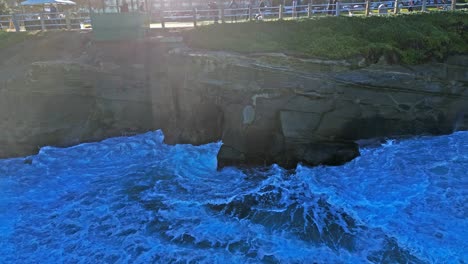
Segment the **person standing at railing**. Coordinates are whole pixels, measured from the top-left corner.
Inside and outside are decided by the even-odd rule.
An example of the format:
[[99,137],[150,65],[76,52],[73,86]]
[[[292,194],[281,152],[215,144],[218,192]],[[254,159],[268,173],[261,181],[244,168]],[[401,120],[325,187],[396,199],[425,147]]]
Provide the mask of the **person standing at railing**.
[[[438,3],[442,5],[437,7],[440,9],[446,9],[447,5],[445,0],[442,0]],[[438,1],[434,1],[435,3]]]
[[334,15],[335,13],[335,8],[336,2],[333,0],[328,0],[328,4],[327,8],[329,16],[330,15]]
[[[58,24],[58,20],[55,19],[59,16],[57,16],[57,7],[56,9],[55,5],[51,5],[49,9],[49,13],[48,16],[50,20],[47,21],[46,19],[45,24],[46,24],[45,26],[53,29],[57,29],[58,27],[55,25]],[[43,15],[45,16],[44,13]]]
[[[230,10],[231,18],[231,23],[233,22],[237,22],[237,10]],[[229,9],[238,9],[239,7],[236,1],[234,0],[232,0],[229,5]]]
[[120,12],[123,13],[128,13],[129,11],[129,6],[126,0],[123,0],[122,5],[120,7]]
[[259,13],[256,17],[257,20],[263,20],[264,18],[264,14],[266,5],[264,0],[261,0],[260,4],[259,5]]
[[414,4],[413,0],[409,0],[409,4],[407,5],[409,5],[408,10],[409,12],[413,12],[414,8]]
[[216,2],[214,1],[208,3],[209,8],[213,10],[211,13],[212,13],[215,25],[216,24],[218,24],[218,6]]
[[57,14],[56,15],[57,11],[57,8],[53,5],[51,5],[49,11],[50,15],[49,13],[50,18],[55,18]]
[[145,6],[143,0],[141,3],[140,1],[138,8],[139,12],[140,12],[144,13],[145,11]]

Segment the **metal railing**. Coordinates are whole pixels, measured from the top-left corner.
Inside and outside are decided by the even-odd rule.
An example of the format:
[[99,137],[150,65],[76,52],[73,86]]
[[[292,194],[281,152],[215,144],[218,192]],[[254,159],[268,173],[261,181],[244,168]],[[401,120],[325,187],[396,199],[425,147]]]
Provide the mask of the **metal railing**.
[[[342,3],[338,2],[332,5],[326,4],[314,4],[291,6],[255,7],[242,8],[196,9],[168,10],[151,12],[151,24],[159,24],[163,28],[169,24],[184,23],[180,26],[197,26],[201,24],[214,23],[230,23],[255,20],[294,19],[301,18],[310,18],[314,16],[327,15],[331,15],[335,16],[346,15],[354,16],[385,15],[415,12],[429,12],[433,10],[438,10],[447,11],[456,8],[455,4],[447,0],[443,3],[442,0],[438,3],[433,0],[415,0],[411,1],[392,0],[388,1],[374,2],[366,1],[362,2]],[[461,4],[460,7],[467,8]]]
[[12,20],[11,21],[12,16],[10,15],[0,15],[0,29],[8,29],[10,27],[10,23]]
[[[338,2],[332,5],[326,4],[312,4],[293,6],[253,7],[208,9],[203,9],[159,10],[151,11],[145,14],[149,16],[148,20],[151,28],[160,27],[191,27],[205,24],[216,23],[231,23],[256,20],[273,20],[307,18],[324,15],[331,15],[335,16],[346,15],[354,16],[387,15],[399,13],[416,12],[428,12],[434,10],[451,10],[457,7],[454,2],[442,2],[442,0],[415,0],[411,1],[393,0],[388,1],[376,2],[366,1],[362,2],[342,3]],[[51,12],[7,15],[0,15],[0,29],[19,30],[83,29],[91,25],[89,12],[74,12],[68,11],[64,12],[49,13]],[[460,6],[466,8],[462,3]]]
[[81,12],[57,12],[53,13],[49,12],[40,12],[36,13],[22,13],[10,15],[4,15],[0,16],[0,25],[3,30],[18,31],[46,30],[63,29],[83,29],[83,25],[90,22],[89,13]]

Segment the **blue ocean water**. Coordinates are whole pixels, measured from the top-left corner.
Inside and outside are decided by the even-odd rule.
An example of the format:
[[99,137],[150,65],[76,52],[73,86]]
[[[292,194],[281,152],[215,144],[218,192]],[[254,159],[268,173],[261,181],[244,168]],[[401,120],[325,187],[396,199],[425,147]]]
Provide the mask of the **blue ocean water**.
[[38,155],[22,158],[0,160],[0,263],[468,263],[468,132],[458,132],[448,136],[422,137],[397,141],[389,141],[380,147],[361,149],[362,156],[342,166],[312,168],[299,165],[296,170],[286,170],[276,166],[245,170],[232,168],[216,171],[216,155],[222,143],[214,143],[201,146],[181,145],[170,146],[163,144],[163,133],[157,131],[131,137],[112,138],[98,143],[87,143],[68,148],[43,147]]

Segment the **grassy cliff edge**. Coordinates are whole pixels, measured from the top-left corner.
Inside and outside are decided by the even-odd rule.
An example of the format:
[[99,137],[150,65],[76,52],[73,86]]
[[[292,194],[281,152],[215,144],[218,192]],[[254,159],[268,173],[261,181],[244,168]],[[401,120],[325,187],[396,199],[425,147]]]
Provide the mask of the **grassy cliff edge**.
[[223,50],[244,53],[267,52],[282,52],[303,57],[312,57],[328,59],[347,59],[363,55],[370,62],[376,62],[380,57],[385,56],[387,60],[394,63],[413,64],[421,63],[431,60],[442,60],[450,54],[468,54],[468,12],[464,11],[457,12],[440,12],[382,17],[328,17],[290,21],[253,22],[213,25],[196,28],[185,33],[185,39],[190,47],[195,48],[213,50]]
[[0,49],[5,48],[6,48],[15,44],[23,41],[34,35],[38,35],[37,32],[32,33],[30,32],[19,32],[9,33],[4,31],[0,31]]

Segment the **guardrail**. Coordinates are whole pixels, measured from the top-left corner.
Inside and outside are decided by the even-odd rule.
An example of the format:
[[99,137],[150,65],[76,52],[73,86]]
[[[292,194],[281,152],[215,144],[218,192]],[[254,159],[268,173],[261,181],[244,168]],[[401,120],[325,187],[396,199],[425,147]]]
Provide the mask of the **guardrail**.
[[40,12],[36,13],[27,13],[8,15],[0,15],[0,25],[3,30],[21,31],[42,30],[67,29],[82,29],[84,24],[90,21],[89,13],[75,12],[57,12],[53,13],[49,12]]
[[433,0],[416,0],[404,2],[400,0],[391,0],[389,1],[374,2],[366,1],[362,2],[344,3],[338,2],[332,5],[326,4],[312,4],[293,6],[254,7],[242,8],[196,9],[167,10],[154,12],[150,15],[152,24],[159,24],[163,28],[171,24],[184,23],[184,26],[197,26],[201,24],[216,23],[231,23],[243,21],[261,20],[308,18],[321,15],[332,15],[336,16],[345,15],[355,16],[384,15],[415,12],[429,12],[433,10],[439,10],[446,11],[455,9],[458,5],[462,8],[467,8],[462,4],[455,5],[455,1],[447,1],[442,3],[438,3]]
[[[149,12],[150,27],[190,27],[212,23],[232,23],[244,21],[264,20],[310,18],[315,16],[328,15],[338,16],[343,15],[357,16],[384,15],[413,12],[428,12],[434,10],[452,10],[458,7],[467,8],[465,4],[456,4],[456,1],[451,2],[437,3],[437,0],[415,0],[404,2],[400,0],[389,0],[391,1],[372,2],[368,1],[360,2],[328,4],[312,4],[292,6],[254,7],[232,8],[204,9],[159,10]],[[48,12],[7,15],[0,15],[0,29],[19,30],[82,29],[91,24],[89,13],[85,12],[74,12],[68,11],[52,13]]]
[[5,29],[9,28],[11,19],[12,16],[10,15],[0,15],[0,29]]

